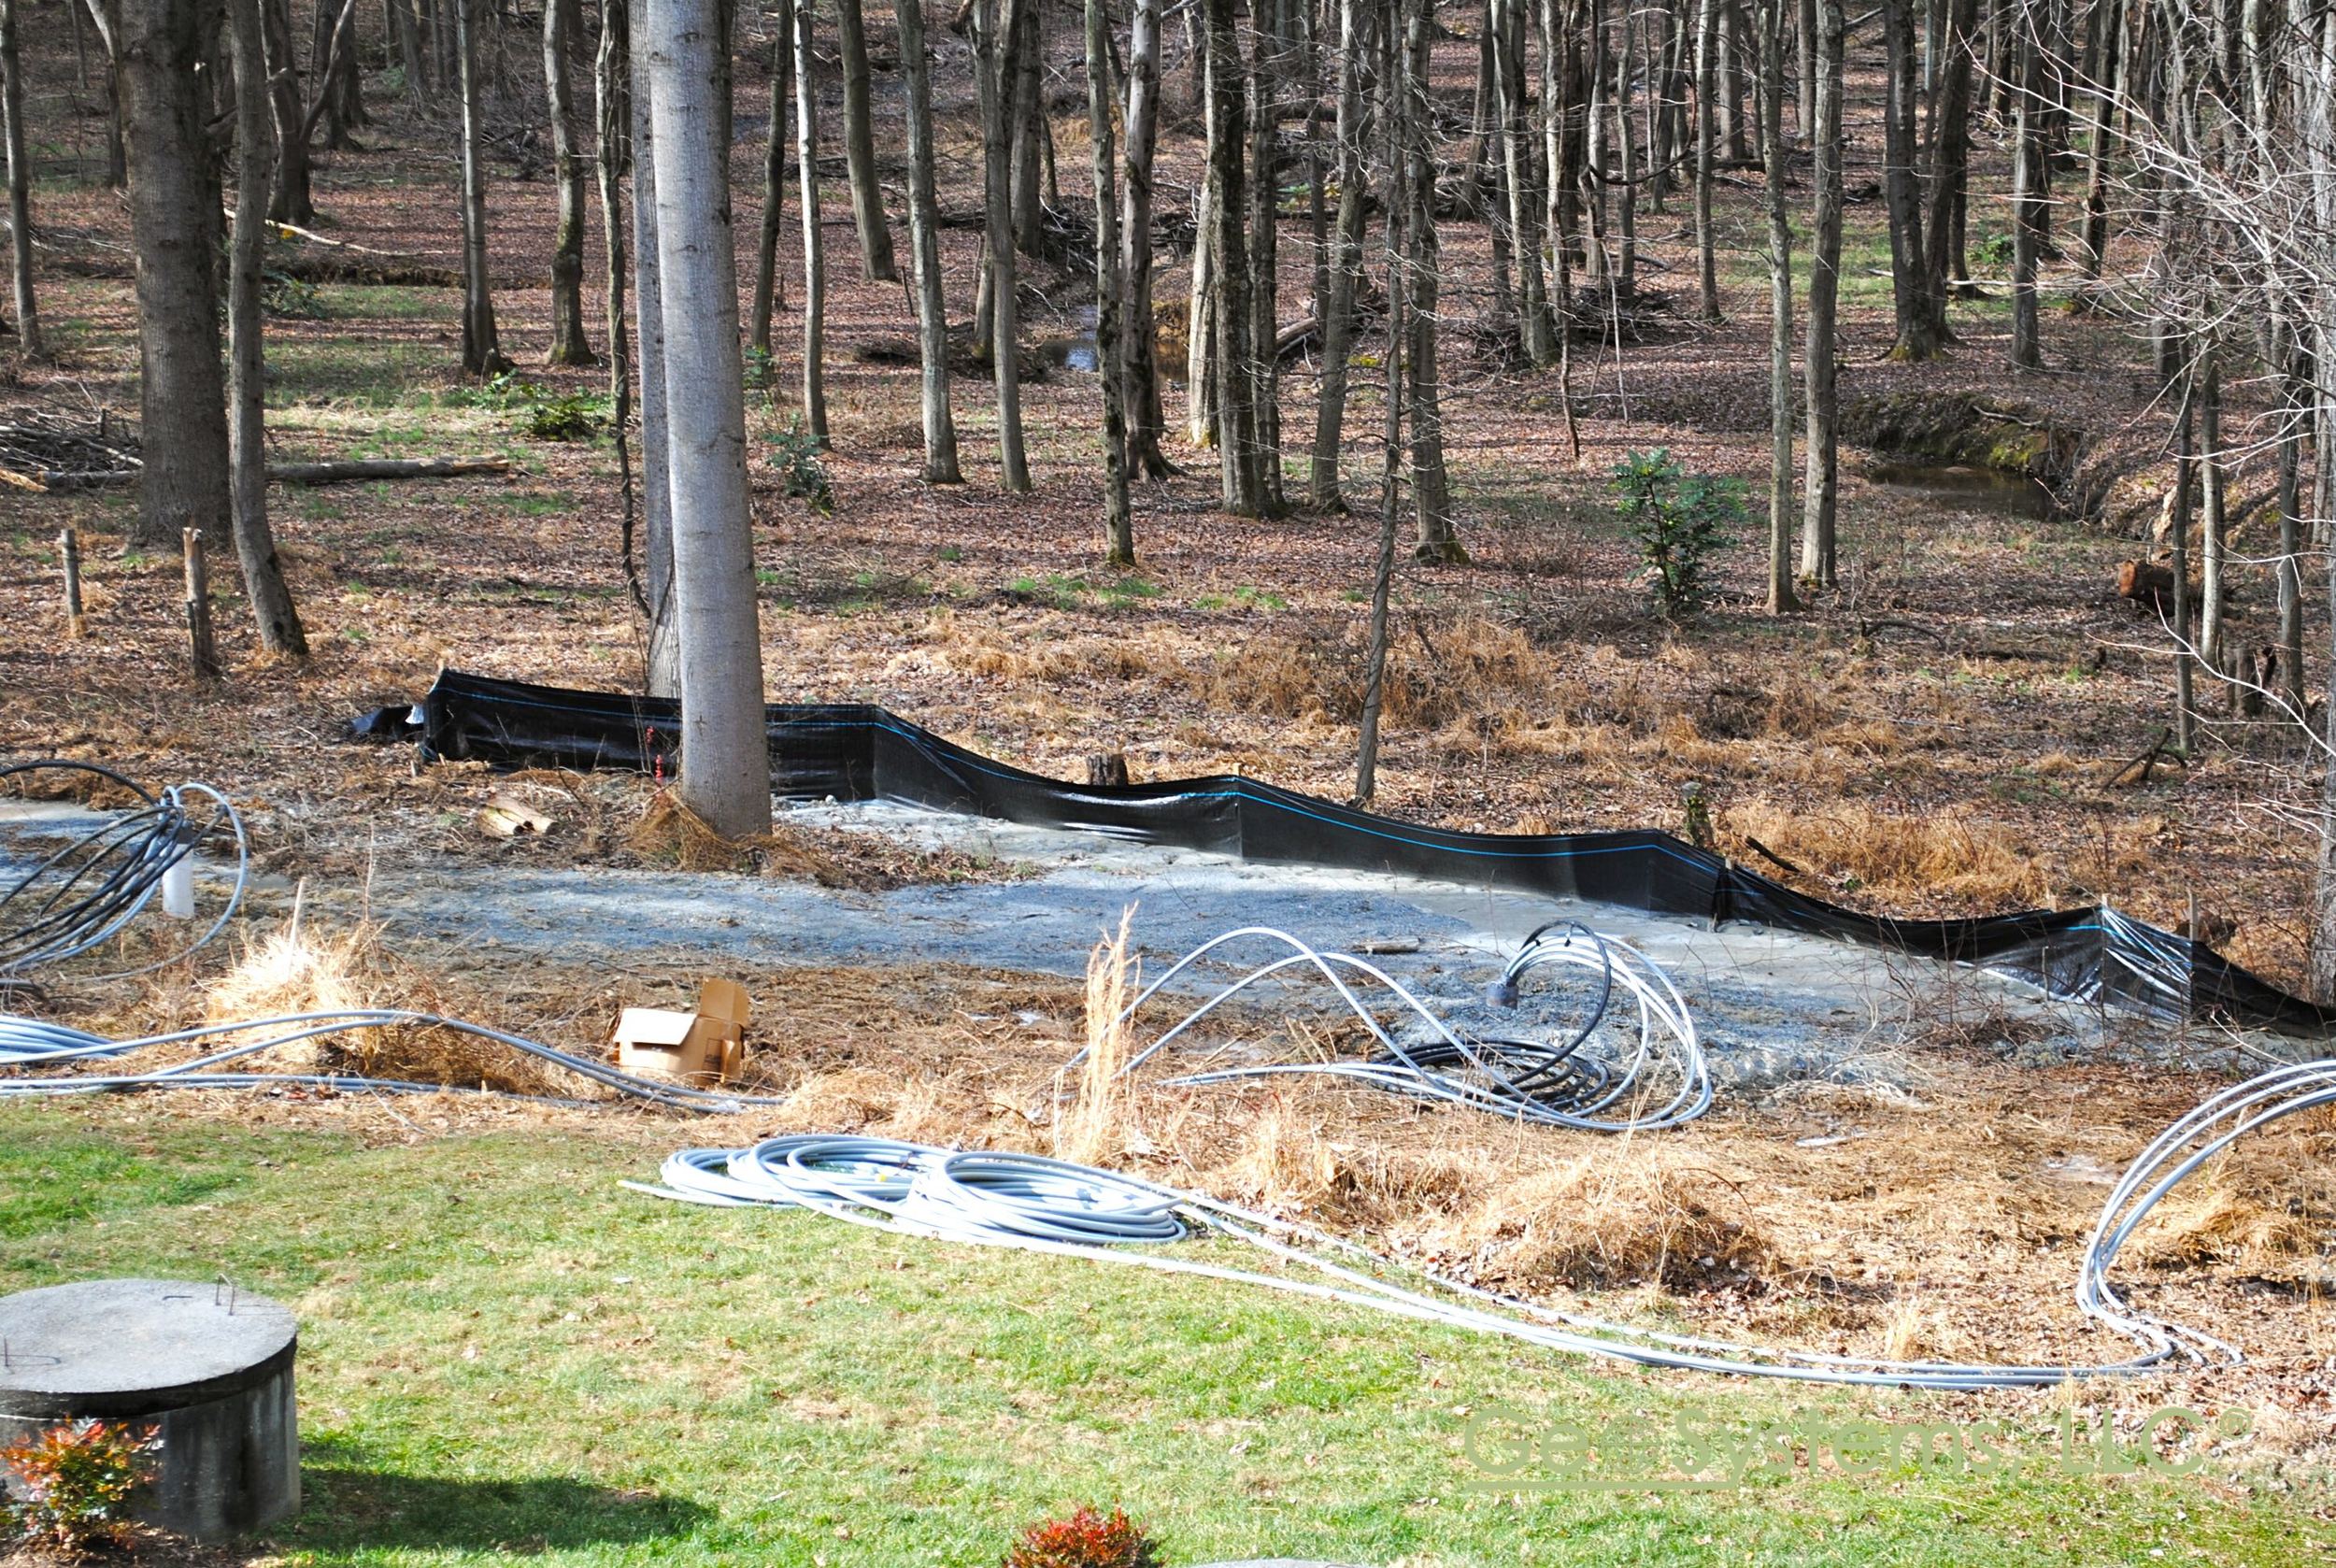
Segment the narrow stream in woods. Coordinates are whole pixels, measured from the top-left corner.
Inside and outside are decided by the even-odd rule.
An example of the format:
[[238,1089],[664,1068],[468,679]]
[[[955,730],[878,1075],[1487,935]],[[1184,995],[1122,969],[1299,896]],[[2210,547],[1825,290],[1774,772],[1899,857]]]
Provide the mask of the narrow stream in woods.
[[1864,471],[1867,480],[1886,491],[1921,502],[1938,510],[1987,512],[2039,520],[2057,516],[2057,499],[2047,487],[2027,475],[1971,465],[1887,462],[1874,463]]
[[1100,351],[1097,335],[1097,311],[1094,306],[1080,307],[1076,314],[1080,331],[1042,340],[1038,346],[1039,352],[1049,365],[1082,373],[1097,373],[1100,368]]

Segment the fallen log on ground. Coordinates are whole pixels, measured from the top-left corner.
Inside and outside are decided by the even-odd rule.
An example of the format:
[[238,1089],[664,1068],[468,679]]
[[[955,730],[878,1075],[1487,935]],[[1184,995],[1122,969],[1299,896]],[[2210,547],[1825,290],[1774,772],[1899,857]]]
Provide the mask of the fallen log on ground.
[[[511,466],[506,459],[434,457],[423,459],[365,459],[269,464],[266,477],[273,483],[312,486],[361,481],[452,478],[506,474]],[[100,470],[36,470],[21,477],[48,491],[125,487],[135,483],[143,472],[138,467]]]
[[506,474],[512,465],[504,458],[459,458],[440,457],[409,460],[368,459],[311,463],[268,464],[267,476],[272,483],[316,485],[371,480],[450,478]]
[[393,259],[366,254],[306,254],[271,257],[265,270],[270,274],[310,284],[343,284],[367,286],[454,289],[462,287],[462,277],[456,268],[419,261]]

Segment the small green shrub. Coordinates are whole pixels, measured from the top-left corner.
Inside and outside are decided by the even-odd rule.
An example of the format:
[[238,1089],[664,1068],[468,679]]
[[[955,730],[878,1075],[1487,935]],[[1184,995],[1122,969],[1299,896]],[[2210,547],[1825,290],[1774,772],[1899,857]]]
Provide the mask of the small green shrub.
[[1669,619],[1694,614],[1705,603],[1704,572],[1713,554],[1736,543],[1731,531],[1746,515],[1742,483],[1689,472],[1665,449],[1631,452],[1614,468],[1611,482],[1617,511],[1644,564],[1644,578],[1659,612]]
[[768,349],[749,345],[745,349],[743,358],[743,387],[749,392],[769,393],[776,384],[776,361]]
[[1162,1568],[1164,1562],[1160,1543],[1131,1520],[1122,1509],[1116,1507],[1105,1517],[1084,1505],[1066,1518],[1043,1521],[1029,1528],[1004,1557],[1004,1568]]
[[506,410],[513,416],[513,430],[529,439],[550,442],[587,441],[608,424],[606,394],[593,392],[556,392],[509,371],[489,378],[482,386],[457,393],[455,401],[471,406]]
[[331,314],[318,285],[280,271],[265,270],[262,276],[262,308],[264,316],[281,320],[324,320]]
[[1202,595],[1193,601],[1193,608],[1204,611],[1232,609],[1258,611],[1278,611],[1288,608],[1288,599],[1279,593],[1251,586],[1242,586],[1228,593],[1210,593]]
[[833,515],[833,498],[830,478],[821,457],[819,443],[804,428],[799,415],[782,431],[773,431],[765,436],[771,449],[770,463],[777,475],[783,494],[805,501],[819,516]]
[[545,397],[531,404],[522,411],[518,423],[520,433],[534,440],[560,442],[590,439],[601,430],[606,421],[599,410],[600,398],[593,394],[572,393],[554,397]]
[[0,1510],[23,1538],[76,1555],[119,1535],[126,1520],[121,1509],[131,1493],[148,1477],[149,1456],[160,1447],[158,1428],[87,1419],[51,1428],[35,1437],[0,1449],[0,1465],[12,1474],[26,1495],[19,1502],[0,1493]]

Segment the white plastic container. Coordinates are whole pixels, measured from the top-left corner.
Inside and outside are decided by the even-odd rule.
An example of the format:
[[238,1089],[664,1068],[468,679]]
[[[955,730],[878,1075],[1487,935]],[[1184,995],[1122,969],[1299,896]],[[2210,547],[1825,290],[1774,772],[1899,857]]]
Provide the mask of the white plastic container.
[[164,868],[161,881],[163,912],[168,917],[192,919],[194,914],[193,874],[193,856],[191,850]]

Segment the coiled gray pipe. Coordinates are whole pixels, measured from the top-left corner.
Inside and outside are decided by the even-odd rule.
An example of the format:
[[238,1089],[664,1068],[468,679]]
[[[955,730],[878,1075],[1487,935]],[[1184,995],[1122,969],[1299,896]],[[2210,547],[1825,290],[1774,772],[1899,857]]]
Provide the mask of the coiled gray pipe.
[[233,889],[219,914],[192,941],[169,956],[135,968],[77,977],[88,981],[127,978],[153,972],[205,947],[221,933],[241,905],[249,877],[249,842],[240,815],[222,792],[196,780],[164,789],[159,797],[122,775],[95,764],[67,760],[41,760],[0,767],[0,779],[54,770],[93,775],[127,788],[147,804],[140,809],[113,817],[65,843],[0,892],[0,990],[28,985],[23,976],[95,949],[129,925],[149,905],[172,868],[192,857],[204,840],[224,831],[233,838],[236,859]]
[[[1123,1070],[1132,1073],[1237,994],[1273,976],[1304,966],[1318,974],[1379,1044],[1382,1054],[1373,1061],[1246,1066],[1194,1074],[1168,1080],[1173,1085],[1201,1085],[1283,1076],[1332,1077],[1552,1126],[1615,1133],[1674,1128],[1702,1115],[1713,1104],[1713,1084],[1690,1010],[1660,966],[1621,939],[1565,921],[1561,937],[1551,939],[1555,922],[1530,934],[1491,992],[1496,1003],[1514,1006],[1522,978],[1542,966],[1585,970],[1598,976],[1598,996],[1576,1031],[1563,1043],[1485,1038],[1460,1033],[1399,980],[1364,958],[1316,948],[1275,927],[1245,927],[1220,934],[1185,956],[1142,991],[1119,1017],[1123,1026],[1180,974],[1220,947],[1255,938],[1291,949],[1232,981],[1133,1056]],[[1349,976],[1384,988],[1431,1032],[1429,1046],[1404,1046],[1360,996]],[[1610,1053],[1592,1043],[1617,990],[1636,1006],[1635,1032],[1627,1049]]]
[[337,1009],[211,1025],[120,1042],[61,1024],[0,1012],[0,1068],[42,1068],[227,1035],[280,1030],[192,1060],[146,1073],[55,1075],[0,1078],[0,1096],[38,1096],[107,1091],[225,1090],[295,1084],[349,1090],[367,1090],[398,1093],[456,1091],[565,1105],[591,1104],[560,1097],[354,1076],[219,1072],[218,1068],[276,1048],[346,1032],[402,1026],[435,1027],[485,1039],[634,1098],[680,1109],[729,1112],[780,1104],[776,1097],[744,1095],[640,1077],[597,1061],[468,1020],[400,1009]]
[[[2158,1200],[2242,1135],[2291,1114],[2336,1102],[2336,1060],[2276,1069],[2218,1093],[2172,1125],[2131,1163],[2113,1190],[2080,1262],[2075,1301],[2084,1314],[2130,1339],[2137,1354],[2115,1362],[1996,1365],[1865,1358],[1695,1338],[1569,1314],[1403,1265],[1336,1236],[1137,1178],[1021,1154],[969,1154],[887,1140],[817,1136],[780,1138],[744,1150],[684,1149],[664,1161],[660,1185],[622,1184],[662,1198],[722,1206],[800,1206],[875,1229],[1103,1261],[1261,1287],[1575,1353],[1656,1367],[1822,1383],[1972,1390],[2142,1375],[2173,1361],[2241,1363],[2241,1351],[2206,1333],[2132,1311],[2106,1280],[2119,1248]],[[1132,1247],[1127,1244],[1172,1239],[1189,1226],[1242,1242],[1318,1279],[1241,1269]],[[1003,1210],[990,1205],[981,1183],[1015,1197]]]

